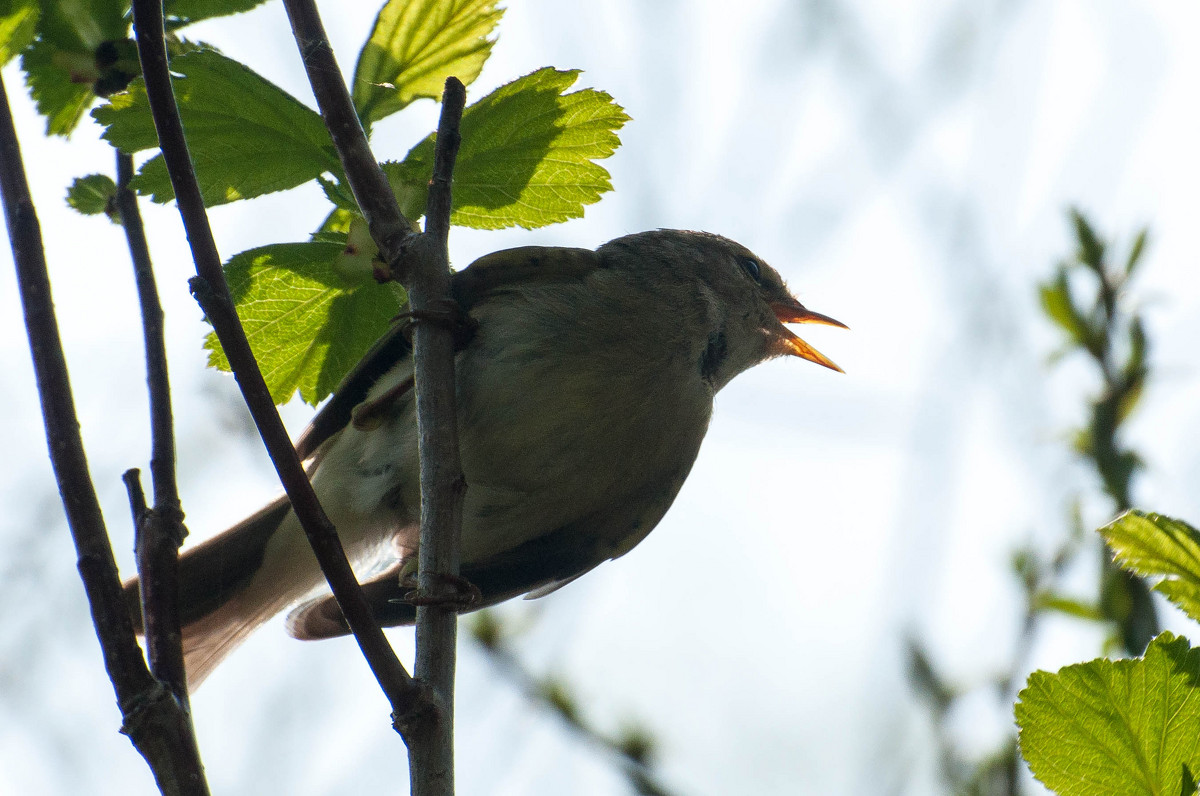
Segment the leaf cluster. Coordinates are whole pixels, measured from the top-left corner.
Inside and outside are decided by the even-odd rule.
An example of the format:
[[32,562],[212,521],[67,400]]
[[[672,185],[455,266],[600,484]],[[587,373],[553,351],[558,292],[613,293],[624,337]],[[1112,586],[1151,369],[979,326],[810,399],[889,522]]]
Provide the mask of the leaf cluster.
[[[106,97],[124,90],[140,72],[136,48],[130,37],[131,14],[129,0],[0,0],[0,66],[19,54],[27,85],[40,113],[45,118],[47,135],[69,136],[98,97]],[[164,5],[170,29],[174,31],[198,21],[247,11],[266,0],[166,0]],[[170,43],[177,52],[186,47],[174,37]]]
[[[182,28],[197,20],[249,10],[262,0],[168,0],[174,89],[204,201],[212,207],[318,182],[332,207],[309,241],[271,244],[232,256],[225,265],[240,315],[275,402],[284,403],[296,393],[313,405],[326,397],[396,315],[406,298],[398,286],[376,284],[375,250],[320,115],[248,67],[207,46],[177,38]],[[629,118],[607,93],[591,89],[570,91],[580,72],[543,68],[498,88],[466,109],[461,126],[463,141],[456,167],[451,223],[479,229],[534,228],[575,218],[612,187],[609,173],[596,162],[611,155],[620,143],[616,133]],[[120,0],[9,0],[0,12],[0,54],[21,54],[28,84],[51,134],[68,135],[99,96],[108,100],[91,112],[106,140],[129,155],[157,148],[157,138],[129,29],[128,3]],[[381,9],[355,64],[353,101],[364,130],[419,100],[438,98],[445,79],[453,74],[467,85],[477,78],[496,42],[495,28],[503,13],[494,0],[390,0]],[[416,143],[402,160],[383,165],[405,216],[414,221],[422,215],[432,170],[435,134]],[[111,180],[91,175],[77,180],[68,193],[68,203],[84,214],[105,212],[111,200]],[[155,154],[142,164],[130,187],[158,203],[175,198],[163,157]],[[215,337],[206,340],[212,367],[229,368]]]

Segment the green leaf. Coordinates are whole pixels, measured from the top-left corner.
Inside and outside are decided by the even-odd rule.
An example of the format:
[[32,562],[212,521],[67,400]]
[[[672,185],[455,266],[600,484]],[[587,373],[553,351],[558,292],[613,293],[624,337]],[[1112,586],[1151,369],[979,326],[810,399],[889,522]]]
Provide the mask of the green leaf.
[[463,618],[470,636],[486,650],[494,651],[498,649],[505,639],[505,628],[498,614],[494,610],[486,609]]
[[[363,272],[356,262],[347,267],[341,261],[346,245],[327,242],[309,242],[271,245],[238,253],[224,266],[238,312],[273,399],[284,404],[298,389],[304,401],[314,405],[328,395],[388,327],[399,306],[393,292],[373,282],[369,267]],[[214,333],[205,342],[210,366],[228,371],[229,366]]]
[[440,98],[446,77],[455,76],[467,86],[474,81],[488,58],[495,40],[489,37],[503,13],[494,0],[391,0],[380,10],[370,37],[359,56],[354,78],[353,100],[361,118],[369,124],[397,111],[419,98]]
[[[414,221],[424,216],[428,195],[429,174],[422,179],[424,164],[417,164],[393,161],[385,161],[381,166],[391,185],[399,208],[404,217]],[[456,165],[454,181],[456,188],[459,184],[457,167]]]
[[937,671],[927,652],[918,641],[910,637],[906,642],[907,662],[906,668],[910,687],[932,707],[935,716],[939,722],[951,707],[955,699],[961,696],[960,692]]
[[114,206],[117,189],[115,182],[107,175],[93,174],[84,177],[76,178],[68,190],[67,204],[82,214],[87,215],[107,214],[114,220],[119,219]]
[[39,13],[38,4],[33,0],[0,0],[0,66],[7,64],[9,60],[30,44],[34,40]]
[[[328,171],[341,172],[333,146],[319,115],[243,65],[211,50],[195,50],[171,59],[171,71],[180,75],[173,83],[203,199],[210,206],[296,187]],[[114,96],[108,105],[98,107],[92,114],[106,129],[102,137],[128,154],[158,146],[144,86],[140,80],[131,84],[128,93]],[[161,203],[175,198],[163,158],[159,154],[143,165],[131,186]]]
[[140,75],[140,62],[136,42],[130,39],[117,39],[102,43],[95,51],[94,61],[99,73],[92,86],[93,93],[99,97],[108,97],[114,94],[125,91],[132,80]]
[[1125,422],[1137,406],[1142,396],[1148,372],[1146,361],[1148,342],[1140,316],[1134,315],[1129,323],[1129,334],[1130,342],[1128,358],[1122,367],[1117,415],[1118,422]]
[[1141,576],[1164,576],[1163,580],[1155,586],[1155,590],[1161,592],[1194,620],[1200,621],[1200,532],[1185,522],[1154,513],[1145,513],[1136,510],[1127,512],[1099,530],[1121,566]]
[[169,28],[173,30],[200,20],[246,12],[262,4],[267,0],[167,0],[164,4],[164,12]]
[[658,744],[652,732],[642,724],[632,720],[626,720],[619,731],[616,739],[616,745],[622,755],[645,766],[651,764],[656,754]]
[[1039,294],[1044,313],[1064,331],[1075,345],[1087,347],[1091,334],[1089,325],[1073,302],[1066,267],[1060,264],[1054,279],[1039,286]]
[[46,134],[65,136],[70,134],[96,98],[91,86],[100,74],[90,53],[75,53],[59,48],[45,40],[38,40],[22,52],[21,68],[25,74],[26,83],[39,114],[46,118]]
[[[516,225],[531,229],[582,216],[584,205],[593,203],[612,187],[608,172],[592,161],[609,157],[620,143],[616,132],[629,118],[607,93],[586,89],[567,94],[562,93],[576,81],[579,72],[544,68],[501,87],[465,110],[461,126],[462,142],[455,167],[452,224],[482,229],[497,229]],[[434,141],[432,134],[411,150],[401,164],[384,165],[389,177],[412,194],[412,205],[423,207],[425,191],[432,172]]]
[[78,52],[93,53],[103,42],[126,39],[130,23],[126,16],[129,6],[128,0],[44,0],[40,5],[42,14],[38,25],[41,38],[58,47]]
[[1148,241],[1149,229],[1143,228],[1136,237],[1132,245],[1126,261],[1125,272],[1126,277],[1130,277],[1135,271],[1137,267],[1140,263]]
[[99,65],[97,60],[104,44],[124,41],[129,23],[124,16],[129,4],[120,0],[58,0],[39,3],[40,14],[36,25],[37,39],[23,51],[21,62],[26,81],[39,113],[47,119],[46,134],[68,136],[95,99],[97,86],[110,88],[119,82],[111,71],[114,64]]
[[356,214],[360,213],[359,207],[349,187],[339,181],[331,180],[319,176],[317,180],[326,197],[336,208]]
[[336,240],[340,242],[344,241],[354,220],[362,217],[356,213],[340,208],[334,208],[326,217],[323,222],[310,237],[311,240]]
[[1106,248],[1087,219],[1078,209],[1072,208],[1069,212],[1075,231],[1077,240],[1077,257],[1080,262],[1088,266],[1098,274],[1102,274]]
[[1194,774],[1200,767],[1200,650],[1192,650],[1186,640],[1164,632],[1149,645],[1143,659],[1114,661],[1102,659],[1066,667],[1056,673],[1034,672],[1021,692],[1015,710],[1021,750],[1036,778],[1061,796],[1122,796],[1195,794]]
[[1035,596],[1034,607],[1040,610],[1054,611],[1078,618],[1094,621],[1102,621],[1107,618],[1099,608],[1076,599],[1048,592],[1041,592]]
[[536,683],[536,693],[547,705],[569,723],[577,726],[581,724],[581,717],[578,702],[569,683],[560,677],[548,674]]

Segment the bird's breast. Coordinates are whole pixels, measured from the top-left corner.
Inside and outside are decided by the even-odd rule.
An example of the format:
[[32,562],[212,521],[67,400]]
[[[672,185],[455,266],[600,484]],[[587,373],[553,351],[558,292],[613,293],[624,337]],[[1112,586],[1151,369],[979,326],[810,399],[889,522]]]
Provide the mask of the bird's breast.
[[[464,471],[468,484],[467,524],[487,521],[488,531],[475,536],[487,545],[508,545],[634,500],[660,503],[665,492],[668,504],[696,456],[712,410],[712,389],[700,375],[699,360],[708,340],[693,345],[639,322],[637,310],[594,301],[582,310],[571,296],[541,296],[488,303],[477,309],[478,333],[458,361],[460,439]],[[471,544],[464,525],[464,547]]]

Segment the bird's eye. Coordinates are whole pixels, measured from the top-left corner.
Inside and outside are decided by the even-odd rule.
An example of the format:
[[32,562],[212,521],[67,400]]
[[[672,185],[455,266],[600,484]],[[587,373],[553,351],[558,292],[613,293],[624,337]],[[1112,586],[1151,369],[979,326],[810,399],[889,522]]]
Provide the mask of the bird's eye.
[[748,257],[739,258],[739,263],[749,276],[757,283],[761,277],[761,271],[759,263],[755,259]]

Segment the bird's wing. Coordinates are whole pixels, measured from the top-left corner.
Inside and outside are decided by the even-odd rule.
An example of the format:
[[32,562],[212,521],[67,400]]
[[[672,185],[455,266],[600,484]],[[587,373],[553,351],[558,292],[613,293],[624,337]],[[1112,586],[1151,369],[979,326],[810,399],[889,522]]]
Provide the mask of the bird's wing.
[[[464,313],[469,313],[476,304],[495,293],[535,281],[546,283],[580,281],[601,265],[601,257],[594,251],[576,248],[531,246],[502,250],[477,259],[469,267],[452,275],[451,295]],[[406,333],[407,323],[397,323],[376,342],[336,389],[332,397],[316,414],[296,445],[301,460],[310,458],[324,442],[344,428],[350,421],[354,408],[364,400],[378,379],[411,354],[411,343]]]
[[295,445],[301,461],[310,458],[324,442],[339,432],[350,422],[354,408],[364,400],[376,382],[396,364],[411,355],[411,343],[405,333],[405,324],[396,324],[377,341],[344,379],[335,391],[332,397],[316,414]]
[[458,304],[467,312],[489,295],[533,282],[546,284],[581,281],[602,265],[602,258],[594,251],[580,248],[527,246],[503,250],[481,257],[465,269],[453,275],[452,292]]

